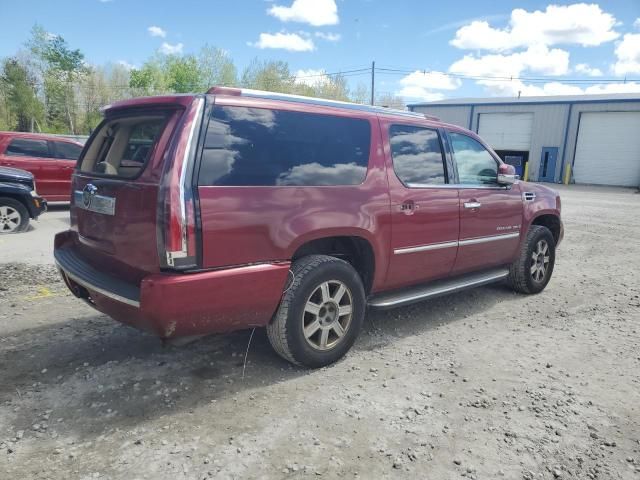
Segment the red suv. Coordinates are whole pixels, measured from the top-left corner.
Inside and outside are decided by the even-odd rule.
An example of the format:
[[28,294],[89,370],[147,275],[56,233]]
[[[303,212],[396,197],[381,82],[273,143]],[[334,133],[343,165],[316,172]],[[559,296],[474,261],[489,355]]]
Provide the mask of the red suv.
[[0,132],[0,166],[11,167],[28,171],[34,175],[38,192],[48,201],[61,201],[66,202],[70,201],[71,183],[71,176],[83,147],[80,143],[55,136],[29,133],[9,132]]
[[70,229],[55,236],[55,259],[71,292],[117,320],[171,339],[264,326],[275,351],[293,363],[315,368],[335,361],[349,350],[361,329],[366,309],[397,306],[505,279],[519,293],[537,293],[545,288],[553,272],[556,248],[563,235],[558,194],[546,187],[519,181],[512,170],[475,133],[415,113],[264,92],[217,87],[202,95],[152,97],[119,102],[106,108],[104,120],[91,137],[74,174]]

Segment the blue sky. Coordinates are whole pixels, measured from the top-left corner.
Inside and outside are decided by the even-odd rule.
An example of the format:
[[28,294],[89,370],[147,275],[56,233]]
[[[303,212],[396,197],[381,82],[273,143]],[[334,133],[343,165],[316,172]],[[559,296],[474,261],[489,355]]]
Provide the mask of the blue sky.
[[[183,0],[179,2],[166,0],[0,0],[0,57],[14,54],[25,42],[33,25],[38,22],[48,31],[61,35],[74,47],[81,48],[90,63],[124,62],[137,67],[156,51],[194,53],[206,42],[228,51],[240,70],[254,58],[286,60],[303,81],[322,81],[316,74],[366,68],[374,59],[377,66],[388,69],[377,73],[377,91],[398,94],[411,101],[470,96],[564,94],[640,91],[640,82],[610,83],[612,79],[640,79],[640,0],[619,0],[593,3],[520,1],[495,1],[459,0],[455,2],[439,2],[420,0]],[[352,86],[370,81],[367,72],[356,72],[348,78]]]

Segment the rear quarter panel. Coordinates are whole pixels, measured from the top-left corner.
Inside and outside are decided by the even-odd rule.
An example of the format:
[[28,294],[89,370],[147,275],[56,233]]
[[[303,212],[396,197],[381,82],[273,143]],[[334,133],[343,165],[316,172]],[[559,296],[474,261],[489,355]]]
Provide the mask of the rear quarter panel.
[[240,106],[278,109],[363,118],[370,122],[372,130],[368,173],[362,185],[308,187],[283,186],[255,187],[234,187],[202,186],[198,188],[202,226],[202,242],[203,268],[210,268],[270,261],[289,260],[300,246],[311,240],[333,236],[359,236],[368,241],[373,249],[376,261],[373,291],[381,286],[386,274],[390,244],[390,203],[378,118],[373,114],[355,113],[324,107],[294,104],[239,97],[231,99],[217,97],[216,105]]

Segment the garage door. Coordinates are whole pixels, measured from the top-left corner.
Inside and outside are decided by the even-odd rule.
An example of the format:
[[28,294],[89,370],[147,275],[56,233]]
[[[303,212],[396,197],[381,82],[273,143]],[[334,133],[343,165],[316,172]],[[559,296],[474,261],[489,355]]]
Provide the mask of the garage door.
[[533,113],[491,113],[489,114],[480,114],[479,121],[478,134],[495,150],[530,151],[533,120]]
[[576,183],[624,186],[640,186],[640,112],[615,112],[599,113],[581,113],[573,174]]

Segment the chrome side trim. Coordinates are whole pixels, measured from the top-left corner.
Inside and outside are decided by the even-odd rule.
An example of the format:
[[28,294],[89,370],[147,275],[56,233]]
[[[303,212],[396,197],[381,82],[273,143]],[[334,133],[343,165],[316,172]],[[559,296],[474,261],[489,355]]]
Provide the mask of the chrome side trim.
[[535,200],[536,196],[537,195],[533,192],[523,192],[523,197],[524,201],[526,201],[530,202]]
[[489,236],[475,238],[465,239],[459,241],[459,246],[473,245],[478,244],[496,241],[509,239],[516,238],[520,236],[520,232],[515,232],[513,233],[505,234]]
[[510,272],[506,269],[502,269],[482,274],[478,274],[465,277],[461,279],[447,281],[436,285],[422,287],[422,289],[413,289],[406,291],[383,295],[373,299],[368,302],[369,307],[384,309],[414,303],[419,301],[452,293],[470,288],[484,285],[498,281],[508,276]]
[[432,184],[410,183],[405,184],[408,188],[425,189],[467,189],[500,190],[509,190],[511,187],[511,185],[506,186],[496,185],[484,185],[462,184]]
[[441,249],[482,243],[508,239],[515,238],[520,236],[520,231],[511,233],[466,239],[458,241],[452,241],[437,243],[408,247],[403,247],[394,249],[394,254],[398,255],[401,254],[407,254]]
[[447,248],[456,247],[458,246],[458,241],[449,241],[445,242],[409,247],[405,247],[394,249],[394,254],[398,255],[401,254],[406,254],[419,252],[426,251],[435,250]]
[[62,267],[56,259],[55,263],[62,275],[64,275],[71,279],[75,282],[84,287],[99,293],[114,300],[124,303],[137,308],[140,308],[140,304],[139,302],[119,295],[112,292],[96,286],[85,280],[84,280],[62,268]]

